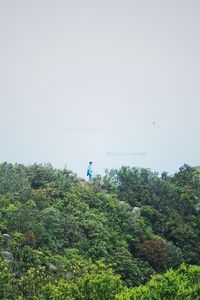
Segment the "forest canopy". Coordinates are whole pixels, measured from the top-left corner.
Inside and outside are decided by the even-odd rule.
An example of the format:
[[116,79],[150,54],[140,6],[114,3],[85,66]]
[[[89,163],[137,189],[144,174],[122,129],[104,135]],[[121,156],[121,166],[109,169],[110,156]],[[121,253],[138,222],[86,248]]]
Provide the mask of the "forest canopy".
[[28,166],[4,162],[0,167],[0,299],[59,299],[119,299],[192,299],[200,299],[200,167],[192,167],[185,164],[173,175],[169,175],[165,172],[159,174],[148,169],[122,166],[119,170],[114,169],[106,171],[104,176],[96,176],[91,184],[80,178],[69,169],[58,170],[49,164],[35,164]]

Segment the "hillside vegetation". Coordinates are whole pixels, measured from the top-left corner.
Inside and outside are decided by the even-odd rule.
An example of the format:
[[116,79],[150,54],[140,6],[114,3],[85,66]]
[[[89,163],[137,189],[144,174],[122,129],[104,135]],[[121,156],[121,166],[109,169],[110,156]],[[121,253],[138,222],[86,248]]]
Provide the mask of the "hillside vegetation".
[[124,167],[118,170],[111,170],[106,172],[104,177],[98,176],[90,184],[80,179],[71,171],[54,169],[50,164],[25,166],[18,164],[1,163],[0,169],[0,299],[11,300],[39,299],[60,300],[65,299],[76,300],[80,299],[95,300],[102,299],[107,300],[156,299],[200,299],[200,167],[182,166],[177,173],[170,177],[165,171],[161,175],[148,169]]

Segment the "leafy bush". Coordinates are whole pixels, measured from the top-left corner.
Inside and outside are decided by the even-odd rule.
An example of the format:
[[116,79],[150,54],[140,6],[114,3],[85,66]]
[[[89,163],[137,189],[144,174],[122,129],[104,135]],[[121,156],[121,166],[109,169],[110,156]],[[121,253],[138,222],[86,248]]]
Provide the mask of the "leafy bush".
[[162,275],[157,275],[153,277],[147,285],[134,288],[128,291],[128,290],[124,291],[120,294],[116,296],[116,300],[141,300],[150,299],[155,300],[160,299],[167,300],[200,299],[200,266],[190,266],[186,267],[185,265],[181,265],[179,269],[175,271],[171,269]]
[[[56,170],[50,164],[44,165],[35,164],[31,166],[3,163],[0,168],[0,298],[8,300],[17,299],[126,299],[198,299],[199,287],[199,266],[182,267],[176,271],[170,270],[163,275],[158,275],[145,285],[155,273],[162,273],[171,267],[178,268],[182,262],[200,265],[200,216],[199,212],[200,194],[200,168],[185,165],[172,177],[164,173],[160,176],[148,169],[124,167],[118,170],[107,171],[104,178],[98,175],[90,185],[85,183],[69,170]],[[135,215],[135,205],[140,213]]]

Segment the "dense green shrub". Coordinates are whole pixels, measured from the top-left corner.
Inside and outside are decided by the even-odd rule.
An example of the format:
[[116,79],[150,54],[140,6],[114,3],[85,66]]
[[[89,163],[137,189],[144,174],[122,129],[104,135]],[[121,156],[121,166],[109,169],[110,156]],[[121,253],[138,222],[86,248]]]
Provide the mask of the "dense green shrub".
[[197,300],[200,299],[200,266],[192,266],[186,267],[185,265],[181,265],[181,267],[177,271],[171,270],[162,275],[157,275],[153,277],[147,285],[143,286],[136,287],[132,289],[123,291],[122,293],[116,296],[116,300],[145,300],[150,299],[155,300],[159,299],[166,300],[178,300],[193,299]]
[[[171,267],[178,268],[181,263],[200,265],[200,167],[192,167],[185,165],[172,177],[164,173],[159,178],[159,174],[148,169],[124,167],[118,170],[106,171],[105,177],[97,176],[91,185],[82,181],[69,170],[56,170],[50,164],[26,166],[15,164],[2,163],[0,168],[0,298],[8,300],[17,299],[116,299],[175,299],[198,299],[199,287],[199,267],[187,267],[183,266],[176,271],[171,270],[163,275],[158,275],[145,285],[156,272],[161,274]],[[138,214],[134,213],[137,205]]]

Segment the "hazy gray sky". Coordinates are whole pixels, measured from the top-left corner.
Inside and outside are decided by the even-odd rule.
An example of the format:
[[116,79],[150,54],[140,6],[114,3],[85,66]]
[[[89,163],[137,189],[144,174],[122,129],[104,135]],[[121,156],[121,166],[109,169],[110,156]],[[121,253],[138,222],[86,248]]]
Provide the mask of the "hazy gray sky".
[[99,1],[35,0],[0,0],[0,123],[1,135],[0,160],[27,164],[35,162],[39,163],[50,162],[57,168],[66,165],[81,176],[85,176],[88,161],[93,160],[95,173],[103,172],[105,168],[118,167],[125,165],[147,167],[153,170],[175,172],[183,164],[199,165],[200,147],[200,0],[103,0]]

